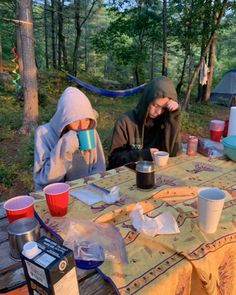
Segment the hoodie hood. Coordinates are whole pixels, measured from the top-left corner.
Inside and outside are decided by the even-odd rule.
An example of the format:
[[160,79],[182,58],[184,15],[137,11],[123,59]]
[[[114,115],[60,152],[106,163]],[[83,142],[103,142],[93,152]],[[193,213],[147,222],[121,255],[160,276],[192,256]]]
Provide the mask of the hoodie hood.
[[83,92],[78,89],[74,87],[67,87],[62,94],[59,100],[57,105],[57,109],[55,113],[50,121],[51,126],[56,133],[59,138],[61,133],[65,127],[69,124],[74,121],[83,119],[87,118],[93,120],[93,124],[91,124],[90,128],[96,128],[96,123],[97,125],[95,113],[92,107],[90,102]]
[[174,84],[173,83],[170,79],[164,76],[163,76],[159,78],[155,78],[149,82],[145,88],[144,92],[139,101],[137,105],[135,110],[140,122],[143,122],[146,117],[147,111],[147,109],[149,105],[154,99],[159,98],[167,97],[175,101],[177,101],[177,95]]

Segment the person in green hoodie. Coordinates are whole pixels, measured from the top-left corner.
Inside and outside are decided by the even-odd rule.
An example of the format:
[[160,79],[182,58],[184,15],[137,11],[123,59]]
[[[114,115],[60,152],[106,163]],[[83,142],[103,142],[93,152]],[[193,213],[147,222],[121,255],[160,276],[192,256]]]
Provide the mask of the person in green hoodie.
[[135,108],[122,114],[115,123],[110,150],[107,169],[111,169],[133,162],[141,160],[152,160],[152,154],[157,150],[167,151],[171,157],[177,156],[181,153],[180,130],[180,110],[177,98],[177,94],[174,86],[172,82],[169,78],[163,76],[159,78],[155,78],[148,83],[144,90],[144,92]]

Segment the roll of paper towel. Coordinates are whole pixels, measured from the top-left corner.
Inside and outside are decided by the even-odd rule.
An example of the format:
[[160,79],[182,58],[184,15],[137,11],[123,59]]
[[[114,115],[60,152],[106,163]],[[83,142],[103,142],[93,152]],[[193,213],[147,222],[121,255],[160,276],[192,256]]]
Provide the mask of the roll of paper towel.
[[236,135],[236,106],[232,107],[231,107],[230,111],[229,122],[228,132],[227,136],[229,136]]

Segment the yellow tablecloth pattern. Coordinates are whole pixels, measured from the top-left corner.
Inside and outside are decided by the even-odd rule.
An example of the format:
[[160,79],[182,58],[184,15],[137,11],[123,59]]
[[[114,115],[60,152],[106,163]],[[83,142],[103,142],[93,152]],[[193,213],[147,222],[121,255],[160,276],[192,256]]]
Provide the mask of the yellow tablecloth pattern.
[[[108,189],[115,185],[119,186],[124,202],[122,206],[98,204],[97,209],[93,209],[74,198],[70,196],[69,208],[67,216],[103,222],[110,222],[116,225],[124,239],[129,263],[121,264],[114,261],[105,261],[100,268],[101,272],[112,280],[120,294],[160,294],[171,295],[176,294],[210,295],[227,294],[232,295],[236,294],[236,162],[214,159],[210,161],[205,157],[199,155],[191,158],[185,155],[179,157],[170,159],[168,166],[159,170],[156,174],[156,181],[157,185],[154,190],[146,191],[138,190],[135,185],[135,173],[127,168],[123,167],[76,181],[71,182],[72,189],[93,182]],[[207,235],[200,231],[197,222],[197,205],[196,194],[199,186],[216,186],[227,190],[227,196],[218,230],[215,234]],[[140,202],[143,206],[145,213],[150,217],[154,217],[165,211],[171,212],[177,222],[180,229],[180,234],[172,235],[158,235],[153,238],[141,235],[132,229],[129,214],[136,202]],[[62,231],[64,218],[51,219],[45,201],[39,201],[35,206],[37,212],[43,221],[63,237],[66,234]],[[42,192],[34,195],[38,198],[43,198]]]

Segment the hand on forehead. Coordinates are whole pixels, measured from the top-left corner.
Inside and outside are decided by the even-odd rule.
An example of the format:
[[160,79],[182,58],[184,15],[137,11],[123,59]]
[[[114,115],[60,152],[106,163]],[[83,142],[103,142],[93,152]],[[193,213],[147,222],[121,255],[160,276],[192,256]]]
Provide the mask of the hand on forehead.
[[169,101],[171,100],[167,97],[163,97],[165,98],[158,98],[154,99],[152,103],[154,104],[152,105],[157,105],[161,107],[164,107],[168,102]]
[[158,98],[154,99],[154,101],[152,103],[153,106],[157,108],[159,107],[168,109],[169,111],[173,111],[177,110],[179,106],[177,102],[167,97],[163,97],[165,98]]

